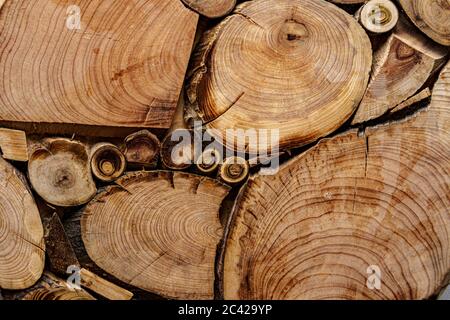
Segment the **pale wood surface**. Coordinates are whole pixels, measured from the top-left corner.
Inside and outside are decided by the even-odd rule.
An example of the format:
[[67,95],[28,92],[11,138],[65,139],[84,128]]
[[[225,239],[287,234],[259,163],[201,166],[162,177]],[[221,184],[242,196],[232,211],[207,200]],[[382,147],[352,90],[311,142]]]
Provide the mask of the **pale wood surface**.
[[0,157],[0,268],[0,288],[16,290],[30,287],[37,282],[43,272],[45,256],[45,247],[43,235],[43,229],[37,206],[24,176],[10,164]]
[[[225,129],[280,129],[280,148],[299,146],[313,141],[337,129],[348,119],[363,96],[368,79],[372,58],[371,46],[368,36],[354,18],[333,4],[322,0],[305,0],[300,2],[287,0],[274,1],[256,0],[242,4],[216,27],[204,35],[193,58],[193,72],[189,73],[188,94],[190,106],[213,132],[214,136],[220,138],[231,148],[236,148],[236,142],[226,140]],[[268,142],[259,141],[256,145],[261,150],[270,148],[270,138]],[[237,141],[237,133],[231,136]],[[186,115],[192,115],[190,110]]]
[[[257,176],[249,182],[236,207],[226,248],[223,272],[224,296],[230,299],[425,299],[439,290],[450,267],[450,197],[450,185],[447,180],[450,175],[450,108],[450,64],[448,64],[434,88],[431,107],[405,121],[369,129],[363,136],[351,131],[327,140],[286,164],[276,176]],[[381,290],[371,290],[365,285],[368,279],[367,268],[374,265],[381,270]]]
[[214,265],[216,247],[223,235],[223,230],[219,220],[219,208],[229,189],[215,180],[185,173],[174,173],[161,171],[129,173],[117,181],[117,186],[111,186],[101,193],[84,209],[81,221],[81,233],[86,250],[92,260],[104,270],[124,282],[168,298],[189,299],[213,299]]

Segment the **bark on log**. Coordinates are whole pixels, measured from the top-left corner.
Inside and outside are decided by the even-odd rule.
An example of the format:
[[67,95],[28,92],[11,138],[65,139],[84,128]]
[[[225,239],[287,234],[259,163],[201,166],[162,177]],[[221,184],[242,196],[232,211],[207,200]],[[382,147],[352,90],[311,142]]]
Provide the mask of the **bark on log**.
[[16,290],[30,287],[39,279],[43,271],[45,255],[45,248],[43,236],[43,230],[36,204],[24,176],[10,164],[0,157],[0,288]]
[[86,249],[91,259],[101,268],[124,282],[168,298],[195,299],[213,299],[214,265],[216,247],[223,235],[223,230],[218,217],[221,202],[228,192],[229,188],[211,179],[182,173],[156,171],[131,173],[117,180],[121,187],[114,186],[101,193],[85,208],[81,222],[81,232]]
[[[223,274],[224,296],[228,299],[420,299],[429,297],[439,289],[450,269],[450,185],[447,180],[450,175],[450,142],[448,133],[450,129],[450,62],[434,88],[432,102],[428,109],[403,122],[369,129],[363,137],[352,131],[324,141],[306,153],[292,160],[274,177],[256,177],[250,180],[236,207],[226,247]],[[373,291],[369,289],[373,274],[367,273],[378,268],[380,272],[381,286]]]
[[93,198],[96,193],[96,186],[93,180],[90,166],[87,147],[80,142],[63,138],[48,138],[41,141],[33,143],[30,148],[30,159],[28,165],[28,175],[31,183],[35,191],[46,201],[54,205],[64,207],[81,205]]
[[[213,135],[232,149],[237,148],[234,142],[225,140],[225,129],[270,129],[280,128],[280,148],[286,148],[306,144],[332,132],[345,122],[355,110],[365,91],[371,64],[371,45],[366,33],[353,17],[333,4],[320,0],[278,1],[256,0],[242,4],[228,17],[216,27],[205,34],[193,58],[193,71],[189,75],[187,92],[189,99],[189,109],[194,109],[209,129],[216,129]],[[270,142],[258,141],[259,150],[270,149]],[[186,115],[190,115],[193,111],[187,110]],[[238,135],[232,135],[236,142]]]
[[352,124],[359,124],[379,117],[410,97],[420,89],[434,72],[441,66],[448,53],[448,49],[434,43],[415,31],[413,27],[404,21],[400,21],[395,31],[389,38],[385,44],[375,53],[371,77],[369,85],[353,120]]
[[166,0],[120,0],[116,1],[86,0],[75,1],[73,7],[70,2],[41,0],[30,1],[8,0],[0,12],[0,67],[3,75],[0,79],[0,117],[2,121],[110,126],[119,127],[151,127],[167,129],[170,125],[191,52],[199,15],[184,7],[180,1]]
[[24,131],[7,129],[5,128],[0,128],[0,147],[1,155],[4,159],[16,161],[28,161],[28,152],[27,139],[26,135]]
[[224,16],[228,14],[232,11],[236,4],[236,0],[181,0],[183,3],[193,10],[209,18],[216,18]]
[[446,46],[450,46],[450,5],[448,1],[422,0],[399,0],[400,3],[404,10],[412,21],[419,29],[430,37],[430,38],[439,43]]

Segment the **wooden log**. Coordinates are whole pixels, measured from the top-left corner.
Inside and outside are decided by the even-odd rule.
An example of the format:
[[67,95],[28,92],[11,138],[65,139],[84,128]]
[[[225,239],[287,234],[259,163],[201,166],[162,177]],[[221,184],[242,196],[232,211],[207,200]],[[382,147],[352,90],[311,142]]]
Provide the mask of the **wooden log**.
[[419,102],[429,98],[431,97],[431,90],[428,88],[426,88],[421,91],[413,96],[404,101],[395,107],[394,109],[390,110],[390,113],[393,113],[401,111]]
[[[98,276],[85,268],[81,268],[80,264],[60,219],[55,212],[51,216],[44,219],[45,241],[50,270],[55,273],[61,275],[67,275],[69,271],[77,271],[80,281],[79,285],[92,291],[103,297],[113,300],[129,300],[134,296],[131,292],[116,285]],[[76,294],[72,294],[65,292],[68,290],[57,290],[57,294],[62,294],[65,298],[70,297],[78,298]],[[53,291],[44,290],[43,294],[53,295]]]
[[378,34],[385,33],[390,31],[396,26],[399,19],[399,13],[397,8],[393,2],[389,0],[371,0],[366,3],[357,11],[356,18],[368,32],[374,34]]
[[196,162],[196,167],[199,172],[203,174],[210,175],[212,175],[217,172],[220,165],[222,161],[222,155],[220,151],[218,149],[214,148],[207,148],[207,149],[203,151],[199,158]]
[[450,46],[450,6],[448,1],[420,0],[398,0],[404,10],[415,25],[423,32],[436,42],[446,46]]
[[91,148],[90,153],[90,165],[92,173],[95,177],[101,181],[106,182],[111,182],[117,179],[125,172],[127,164],[126,159],[123,153],[114,144],[101,142],[96,144]]
[[218,18],[224,16],[228,14],[232,11],[236,4],[236,0],[180,0],[190,8],[196,12],[209,18]]
[[[115,1],[81,0],[73,2],[40,0],[33,1],[8,0],[0,12],[0,28],[2,37],[0,43],[0,68],[3,76],[0,80],[0,120],[19,123],[64,124],[93,125],[104,127],[150,127],[167,129],[170,125],[182,85],[192,47],[198,19],[198,15],[185,7],[180,1],[156,0],[119,0]],[[91,134],[101,134],[103,130],[96,130]],[[60,125],[60,129],[68,128]]]
[[25,296],[22,300],[81,300],[96,300],[90,295],[86,294],[86,292],[75,291],[71,291],[71,290],[67,288],[62,287],[60,288],[50,288],[52,289],[43,288],[37,289]]
[[365,2],[366,1],[368,0],[328,0],[331,2],[339,4],[361,4]]
[[24,131],[7,129],[5,128],[0,128],[0,148],[1,154],[4,159],[16,161],[21,161],[26,162],[28,160],[27,138]]
[[[267,130],[280,129],[280,148],[288,148],[306,144],[332,132],[342,125],[354,111],[362,97],[368,80],[372,57],[370,41],[363,29],[354,18],[333,4],[320,0],[278,1],[256,0],[240,4],[232,15],[223,20],[219,25],[205,34],[194,55],[192,71],[189,75],[187,94],[189,99],[187,115],[197,113],[209,129],[214,129],[215,138],[225,143],[228,148],[235,149],[239,134],[230,135],[233,139],[226,139],[225,129],[246,129]],[[271,142],[260,140],[257,144],[258,150],[270,150]]]
[[84,210],[81,222],[81,233],[86,250],[93,261],[104,270],[124,282],[168,298],[193,299],[209,299],[213,298],[214,264],[217,245],[224,233],[218,216],[221,203],[229,188],[209,178],[182,173],[156,171],[130,173],[119,179],[120,187],[111,186],[97,196]]
[[44,268],[45,250],[42,225],[39,217],[39,213],[31,192],[24,176],[10,164],[0,157],[0,275],[0,288],[16,290],[23,289],[30,287],[40,278]]
[[54,205],[64,207],[81,205],[93,198],[97,191],[92,177],[88,153],[86,145],[78,141],[64,138],[47,138],[31,144],[30,159],[28,165],[28,175],[31,183],[35,191],[46,201]]
[[450,221],[449,210],[450,142],[448,133],[450,129],[450,62],[435,85],[431,106],[406,121],[369,129],[363,136],[354,130],[320,142],[317,146],[287,163],[276,176],[256,176],[250,180],[247,187],[241,194],[230,225],[222,271],[224,295],[226,299],[423,299],[431,296],[440,288],[450,268]]
[[154,134],[147,130],[141,130],[130,135],[125,138],[124,143],[124,148],[123,152],[126,158],[128,165],[134,167],[156,167],[158,162],[161,144],[158,138]]
[[220,166],[218,174],[219,179],[229,185],[233,186],[244,182],[247,177],[248,177],[250,169],[249,163],[245,159],[238,157],[233,156],[226,158]]
[[395,31],[389,38],[385,44],[375,53],[371,77],[368,88],[351,124],[359,124],[379,117],[402,102],[410,97],[419,90],[443,62],[448,53],[447,49],[430,41],[417,32],[405,21],[400,21]]
[[13,296],[9,299],[20,300],[96,300],[95,298],[83,289],[73,289],[68,286],[67,282],[57,277],[53,274],[49,272],[45,272],[42,277],[37,284],[28,290],[23,293],[21,292],[13,294]]
[[129,300],[133,298],[133,293],[118,286],[100,277],[86,269],[82,268],[80,272],[81,285],[106,298],[112,300]]

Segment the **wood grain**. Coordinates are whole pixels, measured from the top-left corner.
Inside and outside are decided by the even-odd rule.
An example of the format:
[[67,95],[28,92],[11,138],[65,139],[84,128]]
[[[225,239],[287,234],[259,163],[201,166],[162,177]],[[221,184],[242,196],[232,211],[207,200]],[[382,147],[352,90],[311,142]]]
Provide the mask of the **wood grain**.
[[104,270],[124,282],[167,298],[182,299],[213,299],[214,266],[216,247],[223,235],[223,229],[219,220],[219,208],[229,189],[216,181],[209,178],[182,173],[176,173],[155,171],[130,173],[116,181],[119,186],[110,187],[100,194],[84,209],[81,221],[81,233],[86,250],[93,261]]
[[0,288],[16,290],[28,288],[35,284],[40,277],[44,269],[45,251],[44,237],[42,224],[40,220],[38,209],[31,193],[24,176],[10,164],[0,157]]
[[[450,142],[448,134],[450,130],[450,65],[448,63],[435,87],[430,107],[406,121],[370,129],[362,136],[353,131],[323,141],[317,146],[286,164],[277,176],[258,176],[250,180],[236,207],[227,241],[223,270],[224,297],[228,299],[425,299],[439,290],[450,269],[450,182]],[[381,270],[381,290],[370,290],[367,286],[368,277],[367,268],[374,265]]]
[[398,0],[404,10],[417,27],[435,41],[443,45],[450,46],[450,4],[448,0]]
[[[213,129],[213,135],[226,143],[231,150],[236,148],[237,134],[231,135],[232,139],[226,139],[225,129],[280,129],[280,148],[287,148],[306,144],[332,132],[342,125],[354,111],[363,95],[367,84],[372,60],[371,45],[365,32],[352,16],[336,6],[322,0],[284,0],[278,1],[256,0],[240,4],[232,15],[223,20],[219,25],[205,34],[194,55],[192,71],[189,75],[187,94],[189,98],[189,108],[195,110],[208,129]],[[270,142],[265,142],[261,139],[257,144],[260,150],[270,149]],[[193,114],[190,110],[186,114]]]
[[[198,15],[185,7],[180,1],[168,0],[40,0],[32,1],[8,0],[0,12],[0,71],[2,75],[0,82],[0,119],[4,121],[127,127],[144,127],[169,128],[182,85],[196,30]],[[78,5],[81,22],[80,29],[70,29],[76,24],[70,24],[75,13],[68,10]]]

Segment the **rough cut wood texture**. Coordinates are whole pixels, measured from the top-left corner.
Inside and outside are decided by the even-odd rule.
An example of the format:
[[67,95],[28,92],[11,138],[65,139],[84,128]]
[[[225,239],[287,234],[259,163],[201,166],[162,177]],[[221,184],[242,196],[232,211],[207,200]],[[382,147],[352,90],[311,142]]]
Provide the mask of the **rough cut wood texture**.
[[[429,297],[442,285],[446,275],[450,270],[450,183],[450,142],[448,133],[450,129],[450,64],[448,64],[434,90],[431,106],[413,118],[400,123],[371,129],[362,136],[352,131],[322,142],[316,147],[288,163],[276,177],[256,177],[250,181],[236,208],[234,222],[227,243],[224,265],[224,298],[263,299],[420,299]],[[377,265],[381,272],[381,290],[369,290],[365,283],[368,279],[367,267]]]
[[225,15],[231,12],[236,4],[236,0],[180,0],[184,3],[190,8],[195,11],[207,17],[212,18],[217,18]]
[[397,8],[393,2],[389,0],[370,0],[360,8],[357,12],[355,16],[360,22],[367,31],[374,34],[378,34],[388,32],[393,29],[396,25],[399,19],[399,13]]
[[28,153],[27,138],[25,132],[20,130],[13,130],[4,128],[0,128],[0,146],[1,156],[5,159],[17,161],[28,161]]
[[404,21],[400,21],[394,33],[390,36],[386,42],[374,55],[374,62],[368,88],[353,120],[353,124],[365,122],[381,116],[386,112],[410,97],[421,88],[437,68],[441,66],[445,58],[448,53],[448,49],[436,44],[415,31],[414,27]]
[[218,215],[221,202],[228,192],[228,188],[211,179],[187,174],[155,171],[131,173],[121,178],[117,182],[120,186],[109,187],[92,201],[84,211],[81,222],[81,232],[85,247],[91,259],[101,268],[121,280],[145,290],[170,298],[199,299],[209,299],[213,298],[214,264],[217,243],[222,239],[223,231]]
[[[180,1],[168,0],[107,0],[76,0],[72,1],[56,0],[37,0],[33,1],[7,0],[0,13],[0,109],[0,119],[5,121],[57,123],[126,127],[145,127],[168,128],[176,106],[192,47],[198,18],[197,14],[186,8]],[[76,11],[68,11],[71,5],[80,6],[81,26],[79,30],[72,28]]]
[[[353,17],[333,4],[320,0],[282,0],[278,1],[256,0],[239,5],[233,14],[204,36],[195,54],[187,92],[191,106],[210,129],[216,129],[215,136],[225,140],[225,129],[280,129],[280,148],[291,147],[308,143],[337,129],[353,112],[364,94],[372,60],[371,45],[365,32]],[[257,141],[261,149],[269,146],[270,142]],[[230,148],[237,147],[232,141],[225,141]],[[193,113],[189,109],[185,115],[189,116]]]
[[409,17],[417,27],[435,41],[441,44],[448,46],[450,45],[450,4],[448,0],[399,0],[399,2]]
[[44,266],[45,252],[43,229],[40,219],[38,210],[24,176],[19,172],[15,168],[0,157],[0,288],[14,290],[27,288],[33,285],[40,277],[43,271]]
[[92,177],[87,147],[83,143],[73,140],[62,138],[47,138],[38,142],[33,142],[30,148],[30,159],[28,165],[28,175],[34,190],[46,201],[54,205],[64,207],[81,205],[93,198],[96,193],[97,189]]

